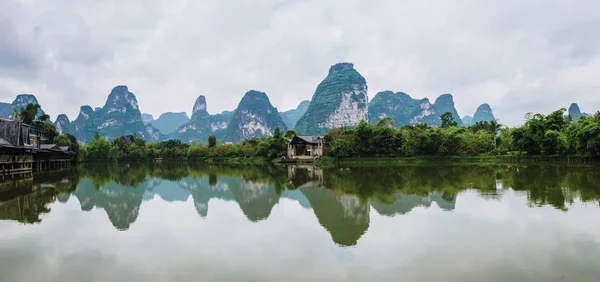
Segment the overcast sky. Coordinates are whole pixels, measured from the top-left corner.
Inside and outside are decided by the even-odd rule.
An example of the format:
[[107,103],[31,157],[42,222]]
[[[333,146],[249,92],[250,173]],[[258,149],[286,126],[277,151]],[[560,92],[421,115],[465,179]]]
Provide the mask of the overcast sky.
[[0,101],[11,102],[18,93],[34,93],[52,117],[64,112],[74,120],[81,105],[102,106],[114,85],[126,84],[137,97],[141,110],[156,116],[167,111],[190,111],[197,95],[206,95],[210,113],[234,109],[245,92],[251,89],[265,91],[279,111],[294,108],[300,101],[311,98],[317,85],[326,75],[330,65],[342,61],[351,61],[368,82],[370,99],[381,90],[403,91],[416,98],[428,97],[433,100],[442,93],[453,93],[459,115],[472,115],[479,104],[489,103],[502,124],[521,124],[526,112],[549,112],[577,101],[584,112],[595,112],[600,106],[600,0],[563,1],[529,0],[488,1],[480,0],[419,1],[337,0],[194,0],[77,0],[1,0],[0,8]]

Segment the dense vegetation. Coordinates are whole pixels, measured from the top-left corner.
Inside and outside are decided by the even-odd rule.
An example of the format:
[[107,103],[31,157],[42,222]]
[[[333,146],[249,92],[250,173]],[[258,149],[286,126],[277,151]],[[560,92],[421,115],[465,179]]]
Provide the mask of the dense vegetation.
[[[247,163],[268,161],[282,157],[286,154],[287,146],[286,139],[281,130],[277,126],[272,137],[253,138],[239,143],[231,144],[218,144],[215,135],[208,136],[207,145],[197,142],[189,144],[177,140],[169,140],[161,142],[147,143],[141,136],[135,135],[117,138],[110,141],[96,134],[92,141],[81,148],[81,158],[85,161],[141,160],[146,159],[185,160],[194,161]],[[293,134],[290,130],[289,134]]]
[[55,126],[50,121],[50,116],[44,113],[41,106],[42,105],[30,103],[23,107],[15,108],[13,114],[12,113],[13,118],[19,120],[24,123],[30,125],[34,126],[34,128],[43,132],[50,142],[54,141],[55,137],[59,135],[57,131]]
[[582,116],[576,121],[565,115],[565,109],[561,109],[548,115],[538,114],[528,114],[526,123],[520,127],[512,128],[503,127],[495,121],[487,122],[479,122],[467,127],[459,126],[450,113],[446,113],[441,116],[441,127],[432,127],[426,124],[410,125],[404,126],[399,129],[393,128],[393,121],[389,118],[382,119],[376,126],[363,121],[357,127],[344,129],[333,129],[327,134],[326,139],[329,154],[334,157],[395,156],[438,156],[473,155],[491,154],[496,155],[517,154],[521,155],[525,153],[529,156],[563,156],[574,155],[594,157],[600,157],[600,113],[590,116]]

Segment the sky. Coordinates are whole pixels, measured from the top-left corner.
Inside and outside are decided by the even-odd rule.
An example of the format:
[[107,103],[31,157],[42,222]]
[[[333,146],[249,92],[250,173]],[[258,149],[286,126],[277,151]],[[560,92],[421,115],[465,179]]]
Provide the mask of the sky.
[[600,0],[555,1],[533,0],[440,0],[436,1],[362,0],[171,0],[167,1],[151,0],[1,0],[0,5],[0,76],[0,101],[11,102],[18,93],[34,93],[45,110],[53,117],[64,112],[73,120],[82,105],[103,106],[112,88],[117,85],[127,85],[137,98],[142,112],[158,116],[164,112],[190,112],[198,95],[206,95],[209,113],[235,109],[245,92],[254,88],[267,93],[273,105],[281,111],[294,108],[303,100],[311,98],[319,82],[324,79],[330,66],[338,62],[349,61],[367,79],[370,99],[383,90],[402,91],[416,98],[428,98],[432,101],[444,92],[453,94],[459,115],[472,115],[480,104],[488,102],[501,123],[511,125],[523,123],[526,112],[550,112],[577,102],[583,111],[593,113],[600,109],[600,13]]

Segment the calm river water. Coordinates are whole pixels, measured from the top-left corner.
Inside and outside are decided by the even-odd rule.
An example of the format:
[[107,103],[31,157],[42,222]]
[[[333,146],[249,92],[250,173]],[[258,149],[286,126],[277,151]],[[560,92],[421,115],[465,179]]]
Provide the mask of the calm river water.
[[322,169],[311,167],[250,167],[238,168],[211,166],[120,165],[86,167],[40,175],[33,178],[0,184],[0,281],[129,281],[506,281],[600,281],[600,167],[535,166],[486,166],[478,165],[377,167]]

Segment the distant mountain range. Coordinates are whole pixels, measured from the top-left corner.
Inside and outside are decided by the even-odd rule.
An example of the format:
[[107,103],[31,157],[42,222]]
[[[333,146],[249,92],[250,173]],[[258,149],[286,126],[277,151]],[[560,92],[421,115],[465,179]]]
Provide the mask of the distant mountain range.
[[145,125],[150,124],[164,134],[170,134],[176,131],[179,127],[188,122],[190,119],[185,112],[168,112],[160,115],[158,119],[154,120],[152,115],[147,114],[142,114],[142,120]]
[[[108,139],[130,134],[138,134],[150,141],[159,141],[171,139],[178,139],[184,142],[200,141],[206,144],[208,136],[215,134],[220,141],[238,142],[250,138],[272,135],[276,126],[283,130],[292,129],[303,135],[325,135],[331,128],[356,126],[362,119],[374,124],[383,118],[389,117],[394,120],[396,127],[411,124],[426,123],[433,126],[441,125],[440,115],[446,112],[451,112],[458,124],[468,126],[477,122],[495,120],[491,107],[487,104],[480,105],[473,116],[459,117],[452,94],[442,94],[432,104],[428,98],[416,99],[403,92],[384,91],[377,93],[369,102],[366,81],[351,63],[339,63],[330,67],[328,74],[317,87],[311,100],[302,101],[295,109],[283,112],[278,111],[270,102],[266,93],[254,90],[248,91],[244,96],[235,110],[214,114],[208,113],[206,96],[199,96],[194,103],[190,119],[184,111],[179,113],[169,112],[163,114],[156,120],[150,115],[141,112],[135,95],[124,85],[116,86],[109,94],[104,106],[93,109],[90,105],[82,106],[76,119],[71,122],[65,114],[57,115],[55,123],[60,133],[72,133],[83,143],[89,142],[96,132]],[[33,94],[21,94],[11,103],[0,103],[0,117],[10,117],[15,109],[31,103],[39,103]],[[572,104],[568,114],[575,119],[585,114],[581,113],[577,104]]]

